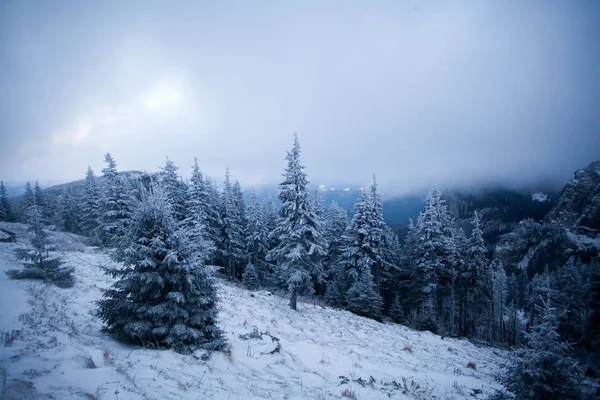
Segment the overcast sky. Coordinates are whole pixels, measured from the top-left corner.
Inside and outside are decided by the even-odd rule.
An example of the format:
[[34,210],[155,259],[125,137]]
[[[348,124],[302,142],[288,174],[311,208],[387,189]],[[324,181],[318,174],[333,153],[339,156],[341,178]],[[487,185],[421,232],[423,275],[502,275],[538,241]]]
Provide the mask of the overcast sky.
[[111,151],[121,170],[157,170],[168,156],[188,175],[194,156],[198,156],[201,169],[211,176],[222,176],[226,166],[245,185],[278,182],[294,132],[298,131],[303,151],[302,157],[312,184],[365,184],[374,172],[387,194],[404,194],[431,186],[466,186],[486,183],[529,184],[540,180],[567,181],[575,170],[600,157],[600,1],[271,1],[13,1],[0,1],[0,179],[7,181],[32,179],[61,181],[82,178],[89,163],[100,174],[104,152]]

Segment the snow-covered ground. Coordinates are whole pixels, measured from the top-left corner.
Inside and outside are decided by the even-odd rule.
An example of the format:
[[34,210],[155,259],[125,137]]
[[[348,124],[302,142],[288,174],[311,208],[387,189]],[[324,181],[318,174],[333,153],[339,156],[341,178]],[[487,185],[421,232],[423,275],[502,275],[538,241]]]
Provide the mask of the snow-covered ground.
[[[263,291],[253,293],[228,283],[219,283],[219,322],[226,332],[232,353],[213,352],[208,358],[204,352],[186,356],[169,350],[155,351],[119,344],[100,332],[101,323],[94,315],[94,302],[100,298],[100,290],[111,284],[111,279],[103,274],[100,267],[114,264],[105,253],[83,245],[75,235],[55,233],[56,242],[63,246],[61,251],[65,264],[75,267],[77,279],[74,288],[62,289],[36,282],[8,280],[3,271],[19,266],[13,250],[26,245],[23,236],[15,243],[0,243],[0,397],[10,399],[265,399],[340,399],[355,395],[356,399],[445,399],[484,398],[499,387],[492,377],[504,359],[504,352],[494,349],[477,347],[465,340],[444,339],[427,332],[417,332],[400,325],[379,323],[349,313],[307,303],[300,303],[298,313],[290,310],[285,299]],[[279,341],[280,351],[269,354],[276,348]]]

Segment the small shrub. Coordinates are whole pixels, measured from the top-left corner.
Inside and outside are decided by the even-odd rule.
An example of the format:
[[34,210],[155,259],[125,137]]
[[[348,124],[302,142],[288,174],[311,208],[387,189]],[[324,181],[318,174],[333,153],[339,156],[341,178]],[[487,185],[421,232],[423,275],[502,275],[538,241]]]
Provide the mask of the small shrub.
[[406,351],[412,354],[413,353],[413,349],[411,345],[407,344],[405,344],[402,350],[405,351]]
[[466,367],[471,369],[476,370],[476,365],[473,361],[467,363]]
[[15,269],[6,271],[6,275],[11,279],[23,279],[42,280],[45,282],[52,284],[61,288],[69,288],[74,286],[73,268],[62,266],[62,262],[57,258],[53,259],[45,259],[41,268],[38,263],[29,263],[25,264],[24,268],[19,270]]
[[357,400],[357,396],[354,390],[348,388],[344,388],[341,394],[342,397],[350,398],[349,399],[353,400]]

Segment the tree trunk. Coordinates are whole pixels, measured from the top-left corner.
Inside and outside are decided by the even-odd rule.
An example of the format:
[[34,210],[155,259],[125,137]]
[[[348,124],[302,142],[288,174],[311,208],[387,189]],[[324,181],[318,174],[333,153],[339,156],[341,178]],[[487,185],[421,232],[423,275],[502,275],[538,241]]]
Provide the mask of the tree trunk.
[[294,284],[291,289],[291,293],[289,305],[290,306],[292,310],[297,310],[297,286],[298,285]]

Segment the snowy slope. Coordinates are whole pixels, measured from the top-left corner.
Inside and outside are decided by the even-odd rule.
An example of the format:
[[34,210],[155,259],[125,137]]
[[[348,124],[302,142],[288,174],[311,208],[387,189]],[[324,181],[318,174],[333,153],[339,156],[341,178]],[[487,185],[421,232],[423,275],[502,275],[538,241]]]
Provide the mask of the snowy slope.
[[[357,399],[438,399],[484,398],[498,386],[491,377],[504,357],[502,351],[486,348],[478,348],[466,341],[443,339],[430,333],[416,332],[400,325],[379,323],[344,312],[300,302],[299,312],[290,311],[284,299],[264,291],[253,293],[226,283],[219,283],[220,305],[220,324],[226,330],[232,354],[212,353],[207,360],[202,351],[188,357],[169,351],[148,350],[122,345],[100,333],[101,324],[93,315],[94,301],[100,298],[100,289],[108,286],[112,279],[102,274],[99,265],[113,265],[106,254],[82,245],[72,245],[76,238],[72,234],[61,239],[71,250],[62,252],[65,262],[77,270],[76,286],[71,289],[61,289],[30,281],[8,281],[3,271],[19,265],[13,254],[14,249],[24,245],[21,238],[16,244],[0,243],[0,329],[5,343],[0,343],[0,374],[6,374],[5,387],[0,386],[4,398],[93,399],[340,399],[345,388],[354,392]],[[271,334],[243,339],[238,336],[250,334],[254,329]],[[280,351],[269,355],[278,345],[274,337],[280,342]],[[470,362],[475,363],[475,369],[465,367]]]

